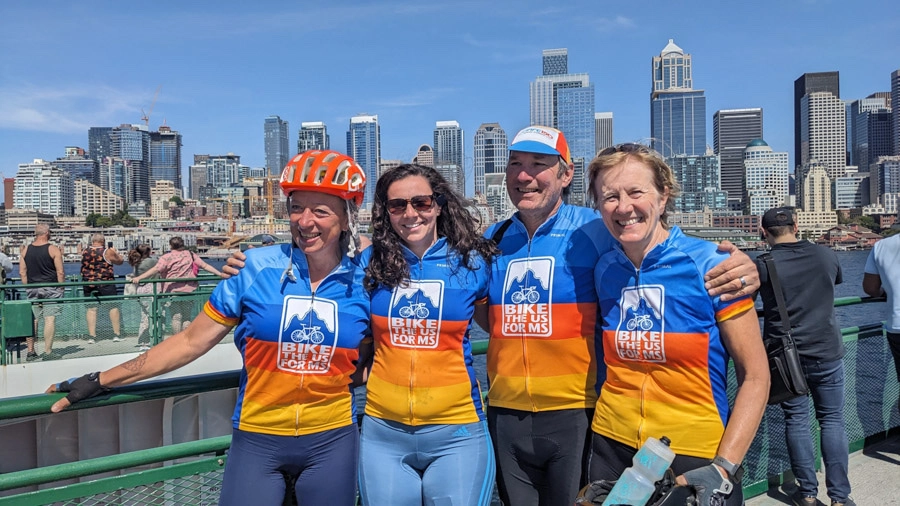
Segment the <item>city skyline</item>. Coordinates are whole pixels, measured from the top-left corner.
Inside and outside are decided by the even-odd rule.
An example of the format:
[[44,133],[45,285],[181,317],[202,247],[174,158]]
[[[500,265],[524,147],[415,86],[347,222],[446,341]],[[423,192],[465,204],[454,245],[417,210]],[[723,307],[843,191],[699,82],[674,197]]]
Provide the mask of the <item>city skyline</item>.
[[[543,73],[542,50],[567,47],[569,70],[588,73],[596,87],[595,112],[608,111],[615,115],[615,143],[648,139],[651,61],[671,39],[693,57],[693,87],[706,93],[706,143],[712,145],[712,115],[719,109],[763,108],[765,140],[776,151],[789,151],[794,168],[793,82],[805,72],[840,72],[841,99],[861,99],[875,92],[890,90],[890,73],[899,67],[900,16],[888,1],[854,3],[854,11],[874,13],[863,23],[849,23],[839,2],[758,2],[752,5],[700,5],[669,16],[646,16],[666,4],[652,1],[650,7],[615,1],[600,8],[585,0],[547,10],[538,2],[436,5],[393,3],[374,6],[340,2],[324,8],[252,6],[227,2],[201,2],[161,11],[145,5],[119,5],[107,10],[53,1],[41,5],[12,0],[0,8],[0,173],[12,178],[19,164],[64,157],[66,145],[89,149],[88,128],[140,123],[144,111],[148,111],[151,132],[164,123],[182,135],[184,160],[196,154],[237,154],[248,167],[265,167],[262,120],[276,114],[292,125],[288,138],[293,148],[301,122],[323,121],[339,139],[331,148],[344,151],[341,140],[351,117],[363,112],[379,116],[383,158],[410,161],[421,144],[431,143],[435,121],[458,121],[465,135],[468,192],[474,183],[471,160],[474,134],[481,123],[498,123],[510,136],[529,123],[528,84]],[[327,65],[313,62],[282,63],[295,47],[312,47]],[[370,34],[365,42],[344,35],[349,31]],[[122,26],[135,28],[135,37],[122,39]]]

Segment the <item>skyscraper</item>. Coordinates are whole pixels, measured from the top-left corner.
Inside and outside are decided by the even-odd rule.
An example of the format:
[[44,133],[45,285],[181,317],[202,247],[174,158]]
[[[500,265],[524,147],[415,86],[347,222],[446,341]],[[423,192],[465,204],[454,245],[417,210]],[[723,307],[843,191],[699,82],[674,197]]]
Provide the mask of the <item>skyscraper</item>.
[[651,146],[665,157],[681,154],[703,156],[706,151],[706,102],[703,90],[694,90],[692,83],[692,57],[675,44],[672,38],[657,57],[652,57],[651,122]]
[[546,76],[553,75],[563,75],[568,73],[568,65],[567,58],[568,54],[566,48],[561,48],[559,49],[546,49],[542,51],[543,69],[542,75]]
[[847,131],[847,137],[852,140],[849,147],[850,157],[850,164],[857,166],[860,172],[869,172],[870,165],[876,162],[879,157],[892,155],[892,113],[887,104],[888,99],[884,97],[870,97],[853,101],[848,105],[849,116],[847,122],[853,133]]
[[568,141],[573,158],[585,158],[585,165],[595,156],[595,130],[594,117],[595,89],[587,73],[568,74],[567,57],[567,50],[563,49],[544,50],[544,74],[530,83],[530,124],[554,127],[562,131]]
[[364,198],[362,207],[370,209],[374,198],[374,191],[377,178],[377,172],[380,165],[381,154],[380,145],[380,128],[377,115],[369,115],[364,113],[351,117],[349,128],[346,134],[346,153],[354,159],[363,169],[367,178]]
[[464,146],[463,133],[457,121],[437,121],[433,136],[434,142],[433,142],[435,162],[437,164],[449,163],[458,165],[462,170],[464,155]]
[[474,192],[484,194],[486,190],[485,181],[485,174],[504,173],[508,160],[508,136],[498,123],[483,123],[477,129],[474,139]]
[[[126,172],[120,176],[124,179],[117,178],[120,191],[124,191],[123,195],[112,188],[103,186],[101,178],[101,188],[115,193],[125,198],[127,204],[143,202],[149,206],[150,198],[150,135],[148,127],[142,124],[131,125],[124,124],[114,128],[109,132],[111,156],[124,162],[123,167]],[[107,184],[113,184],[113,179],[108,179]]]
[[178,192],[182,191],[181,157],[182,135],[165,125],[161,125],[156,132],[150,132],[150,170],[149,179],[151,186],[158,181],[171,181]]
[[264,146],[267,172],[271,175],[280,175],[291,156],[289,145],[289,124],[276,115],[268,116],[264,121]]
[[828,92],[838,98],[840,97],[839,74],[836,70],[832,72],[806,73],[800,76],[794,83],[794,163],[795,167],[802,165],[801,144],[802,133],[801,106],[802,98],[809,93],[818,92]]
[[614,145],[613,124],[613,112],[596,112],[594,116],[595,126],[595,153],[599,153],[602,149]]
[[891,98],[892,118],[892,136],[893,154],[900,157],[900,69],[891,73],[891,89],[890,94]]
[[297,154],[310,150],[326,150],[330,149],[330,138],[327,132],[327,128],[324,122],[302,122],[301,127],[298,133]]
[[113,127],[90,127],[88,133],[88,156],[95,161],[94,170],[95,170],[92,182],[96,185],[100,186],[100,165],[105,157],[112,156],[110,145],[110,139],[109,135]]
[[54,166],[63,170],[71,174],[74,180],[82,179],[91,182],[96,174],[96,162],[87,156],[85,150],[79,147],[69,146],[65,149],[67,155],[63,158],[58,158],[54,161],[49,163]]
[[770,146],[762,139],[755,139],[748,143],[742,154],[746,185],[746,198],[744,210],[745,214],[761,216],[770,208],[787,205],[789,190],[789,156],[787,152],[774,152]]
[[824,167],[829,177],[833,179],[844,175],[846,167],[846,139],[845,106],[838,96],[826,91],[808,93],[801,98],[800,107],[800,157],[799,161],[801,169],[808,166],[820,165]]
[[720,156],[721,189],[727,192],[729,209],[738,211],[745,208],[743,201],[746,197],[747,193],[743,152],[750,142],[763,137],[763,113],[761,108],[720,110],[715,113],[713,118],[714,128],[713,151]]

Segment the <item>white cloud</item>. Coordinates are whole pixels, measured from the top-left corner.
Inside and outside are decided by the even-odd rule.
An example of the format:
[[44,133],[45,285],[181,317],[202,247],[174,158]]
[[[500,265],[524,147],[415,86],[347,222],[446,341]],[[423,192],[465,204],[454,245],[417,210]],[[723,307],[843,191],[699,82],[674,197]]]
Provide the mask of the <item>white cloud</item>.
[[139,123],[141,115],[141,106],[151,101],[152,92],[116,89],[108,86],[80,84],[56,87],[25,84],[14,85],[6,83],[0,87],[0,128],[7,129],[59,133],[84,133],[90,126],[120,124],[125,119],[133,119],[133,123]]

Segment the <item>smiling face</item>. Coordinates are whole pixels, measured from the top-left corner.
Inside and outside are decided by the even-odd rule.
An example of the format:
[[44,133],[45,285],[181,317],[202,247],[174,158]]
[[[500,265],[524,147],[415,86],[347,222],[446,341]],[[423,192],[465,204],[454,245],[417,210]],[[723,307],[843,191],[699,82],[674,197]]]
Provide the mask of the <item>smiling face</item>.
[[571,182],[574,170],[567,165],[560,176],[560,157],[556,155],[511,151],[509,155],[509,162],[506,169],[506,180],[507,190],[512,202],[520,213],[520,217],[532,233],[542,223],[561,205],[563,191]]
[[635,266],[639,266],[645,255],[668,236],[668,231],[663,225],[661,220],[669,195],[668,189],[659,190],[654,182],[654,173],[648,165],[636,159],[629,157],[621,163],[598,172],[594,182],[594,193],[598,198],[597,206],[610,233],[621,243],[626,254]]
[[[402,212],[394,214],[388,210],[391,226],[401,239],[417,256],[422,257],[429,247],[435,243],[438,237],[437,226],[437,220],[441,213],[441,207],[434,200],[432,206],[426,209],[418,210],[408,201]],[[396,199],[410,200],[416,197],[430,197],[434,192],[427,179],[421,176],[413,175],[393,182],[387,189],[387,202]]]
[[345,202],[339,197],[323,193],[306,191],[293,191],[287,201],[288,210],[290,215],[290,227],[294,243],[309,257],[340,258],[340,240],[341,232],[348,230],[348,224],[345,208]]

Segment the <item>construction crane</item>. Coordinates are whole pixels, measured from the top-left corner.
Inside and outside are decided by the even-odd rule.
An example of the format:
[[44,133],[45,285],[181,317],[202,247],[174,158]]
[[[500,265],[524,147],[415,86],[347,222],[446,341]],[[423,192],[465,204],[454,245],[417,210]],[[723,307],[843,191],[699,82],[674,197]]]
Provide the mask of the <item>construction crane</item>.
[[141,119],[149,129],[149,120],[161,89],[161,85],[159,85],[156,90],[148,112],[144,113],[143,107],[142,110],[142,115]]

